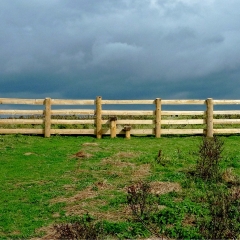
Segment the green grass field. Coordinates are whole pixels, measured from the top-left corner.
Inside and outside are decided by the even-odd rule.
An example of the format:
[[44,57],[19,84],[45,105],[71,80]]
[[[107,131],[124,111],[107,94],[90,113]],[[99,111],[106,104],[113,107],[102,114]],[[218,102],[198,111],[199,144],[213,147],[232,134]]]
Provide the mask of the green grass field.
[[[151,232],[147,230],[139,223],[132,223],[131,218],[131,213],[126,203],[127,195],[127,187],[141,180],[146,180],[152,185],[159,208],[163,207],[158,216],[158,223],[163,234],[171,238],[202,238],[198,226],[198,220],[209,218],[209,212],[204,201],[205,191],[203,180],[194,181],[190,174],[194,168],[198,157],[197,152],[203,137],[198,136],[190,137],[171,137],[167,136],[157,139],[153,137],[136,137],[132,136],[130,140],[120,137],[113,139],[108,137],[98,140],[94,137],[84,136],[53,136],[46,138],[39,136],[9,135],[0,135],[0,159],[1,163],[0,186],[0,239],[28,239],[41,237],[53,234],[53,225],[62,222],[68,222],[77,217],[89,213],[97,221],[104,221],[106,234],[110,238],[142,238],[152,236]],[[240,136],[221,136],[220,139],[224,141],[224,148],[222,156],[221,169],[225,171],[224,185],[228,186],[233,184],[235,178],[240,176]],[[155,161],[161,149],[161,163]]]

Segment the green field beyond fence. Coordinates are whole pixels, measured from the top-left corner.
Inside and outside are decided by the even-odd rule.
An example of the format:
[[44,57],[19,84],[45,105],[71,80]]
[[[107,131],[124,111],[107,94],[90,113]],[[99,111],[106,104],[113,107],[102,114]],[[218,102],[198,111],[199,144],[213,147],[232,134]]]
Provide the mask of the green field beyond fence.
[[[214,100],[210,98],[206,100],[165,100],[158,98],[154,100],[103,100],[101,96],[93,100],[75,100],[53,99],[49,98],[43,99],[24,99],[0,98],[1,109],[0,110],[0,134],[41,134],[49,138],[52,134],[73,135],[95,135],[100,138],[104,135],[109,135],[113,138],[120,134],[124,135],[128,138],[132,135],[155,135],[158,139],[162,135],[182,134],[195,135],[205,135],[211,137],[215,134],[236,134],[240,133],[240,110],[236,110],[240,100]],[[137,106],[147,105],[153,110],[128,110],[130,105]],[[192,105],[198,105],[205,110],[180,110]],[[112,109],[117,109],[119,105],[126,106],[126,110],[107,110],[103,109],[108,105]],[[163,110],[163,107],[175,106],[179,110]],[[25,106],[25,109],[13,109],[15,104]],[[29,105],[39,105],[40,109],[29,109]],[[232,110],[224,109],[227,105],[236,108]],[[221,110],[214,110],[215,107],[221,108]]]

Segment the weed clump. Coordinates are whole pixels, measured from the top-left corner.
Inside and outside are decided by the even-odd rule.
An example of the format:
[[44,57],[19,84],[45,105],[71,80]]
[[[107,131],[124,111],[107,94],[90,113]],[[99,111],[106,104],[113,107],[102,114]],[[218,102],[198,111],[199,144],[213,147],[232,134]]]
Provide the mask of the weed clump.
[[149,204],[151,200],[150,195],[150,185],[149,183],[140,181],[138,183],[128,187],[128,191],[127,202],[131,209],[133,213],[137,218],[141,218],[148,215],[150,211]]
[[96,223],[92,217],[91,217],[88,213],[81,218],[70,223],[62,224],[55,225],[54,228],[56,232],[56,235],[58,239],[102,239],[103,230],[100,224]]
[[158,232],[155,227],[150,226],[150,221],[149,221],[151,216],[155,210],[155,202],[153,197],[151,193],[151,188],[149,183],[145,181],[139,181],[139,182],[133,185],[128,187],[127,203],[131,210],[134,218],[134,221],[140,222],[150,233],[158,237],[160,237],[159,233]]
[[212,185],[208,190],[206,196],[206,201],[208,205],[209,213],[210,218],[203,220],[200,224],[200,231],[203,237],[207,239],[238,239],[240,236],[240,188],[225,189],[227,188],[222,186],[216,185]]
[[217,137],[209,138],[205,137],[207,138],[203,138],[203,140],[199,148],[199,157],[197,161],[195,174],[204,180],[218,181],[221,178],[220,169],[219,165],[222,158],[221,153],[222,155],[223,147],[223,141]]

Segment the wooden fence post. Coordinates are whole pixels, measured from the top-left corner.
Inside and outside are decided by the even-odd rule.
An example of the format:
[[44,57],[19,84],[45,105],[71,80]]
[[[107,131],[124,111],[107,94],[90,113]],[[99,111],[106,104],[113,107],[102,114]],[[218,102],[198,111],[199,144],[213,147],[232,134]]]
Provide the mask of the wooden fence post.
[[130,139],[131,134],[130,136],[130,134],[131,126],[127,125],[129,126],[124,126],[124,129],[123,130],[125,131],[125,135],[126,139]]
[[44,122],[44,137],[50,137],[51,133],[51,98],[45,98],[45,102],[44,100],[45,105],[45,109],[44,113],[45,117]]
[[109,120],[110,122],[110,126],[111,138],[115,138],[116,136],[116,125],[117,117],[116,116],[112,116],[112,118],[111,116]]
[[160,98],[156,98],[155,100],[156,108],[155,115],[156,113],[155,128],[155,136],[156,138],[160,138],[161,136],[161,100]]
[[206,119],[207,127],[206,136],[209,137],[213,137],[213,100],[212,98],[208,98],[206,101],[207,109],[207,115],[206,113],[207,121]]
[[96,97],[96,136],[98,139],[102,138],[102,105],[101,100],[102,102],[102,98],[103,97],[100,96]]

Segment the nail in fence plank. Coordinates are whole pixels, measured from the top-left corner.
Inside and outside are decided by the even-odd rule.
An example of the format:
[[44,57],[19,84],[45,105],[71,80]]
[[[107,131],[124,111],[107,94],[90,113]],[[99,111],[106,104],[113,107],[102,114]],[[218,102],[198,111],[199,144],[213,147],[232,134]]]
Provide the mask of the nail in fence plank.
[[207,129],[206,136],[209,137],[213,137],[213,100],[212,98],[208,98],[206,101],[207,109],[207,117],[206,115],[207,119],[206,121],[207,123]]
[[46,98],[44,104],[45,102],[45,109],[44,113],[45,117],[44,128],[44,136],[46,137],[50,137],[51,133],[51,98]]
[[96,137],[99,139],[103,138],[102,137],[102,98],[103,97],[100,96],[96,97]]
[[156,116],[155,131],[155,136],[156,138],[160,138],[161,136],[161,100],[160,98],[156,98],[155,102],[156,106]]

